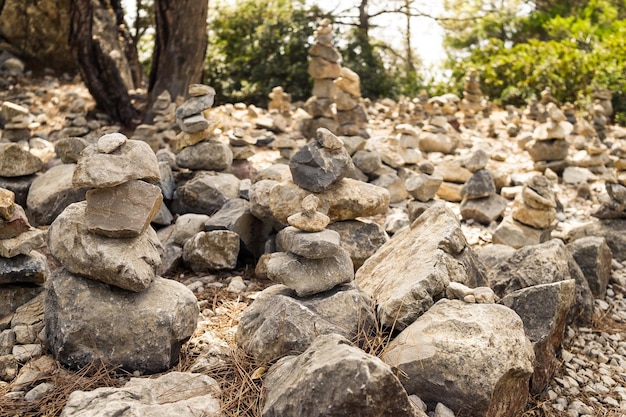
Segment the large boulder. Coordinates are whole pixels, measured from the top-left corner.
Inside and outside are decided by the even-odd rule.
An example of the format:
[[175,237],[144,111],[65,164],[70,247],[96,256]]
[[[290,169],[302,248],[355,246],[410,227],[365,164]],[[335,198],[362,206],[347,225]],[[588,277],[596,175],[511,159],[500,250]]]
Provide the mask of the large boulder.
[[270,368],[264,381],[265,395],[262,413],[262,417],[320,417],[324,416],[345,417],[373,417],[384,416],[413,417],[417,415],[404,389],[390,367],[378,358],[350,345],[348,340],[338,334],[329,334],[318,337],[302,355],[283,358]]
[[451,210],[442,204],[437,204],[427,210],[412,223],[410,227],[396,234],[371,257],[363,265],[356,273],[356,283],[376,301],[378,317],[384,326],[402,330],[430,308],[436,300],[444,296],[445,289],[451,281],[459,282],[472,288],[486,284],[486,269],[467,242],[457,218]]
[[237,344],[258,361],[268,362],[289,354],[300,353],[307,349],[318,335],[336,333],[352,340],[361,332],[367,333],[372,330],[375,322],[372,300],[353,284],[344,284],[327,292],[304,298],[299,298],[294,291],[283,285],[275,285],[262,291],[244,312],[238,326],[236,336]]
[[202,374],[194,373],[170,372],[154,379],[142,378],[132,378],[123,387],[117,388],[104,387],[89,391],[75,391],[71,393],[60,416],[67,417],[101,417],[105,415],[121,417],[143,416],[147,417],[152,416],[203,417],[222,417],[220,402],[218,398],[221,392],[219,385],[213,378]]
[[531,342],[535,353],[534,371],[531,380],[531,394],[538,394],[543,391],[550,381],[554,372],[559,365],[559,361],[556,357],[561,345],[565,329],[567,316],[574,300],[575,290],[575,280],[569,280],[548,284],[543,284],[514,291],[503,298],[500,303],[514,310],[522,319],[525,331]]
[[119,366],[131,372],[155,373],[167,370],[178,362],[181,346],[195,331],[199,311],[196,299],[192,292],[178,282],[157,277],[147,289],[141,292],[127,291],[75,275],[62,268],[51,275],[46,283],[45,302],[45,319],[48,347],[55,357],[66,366],[73,369],[85,367],[96,359],[111,367]]
[[571,322],[576,319],[584,323],[590,323],[593,313],[593,297],[588,284],[580,268],[561,240],[553,239],[542,244],[527,246],[517,250],[511,257],[495,266],[489,273],[489,285],[500,298],[512,292],[535,285],[552,283],[572,279],[576,281],[576,297],[568,318]]
[[154,230],[150,227],[137,237],[125,238],[110,238],[90,233],[87,228],[85,218],[86,202],[79,202],[68,206],[51,225],[48,231],[48,246],[51,253],[63,266],[71,272],[113,285],[131,291],[142,291],[149,287],[161,262],[160,254],[161,244]]
[[[344,178],[336,183],[326,190],[315,194],[320,200],[318,211],[328,215],[332,221],[348,220],[380,214],[384,214],[387,210],[390,198],[389,191],[381,187],[348,178]],[[287,217],[301,211],[301,201],[311,193],[290,181],[285,181],[270,188],[270,196],[269,207],[273,216],[283,224],[287,224]]]
[[72,164],[62,164],[53,167],[37,177],[33,182],[29,190],[27,201],[27,207],[29,211],[30,217],[36,225],[50,225],[54,220],[68,205],[85,199],[86,188],[73,188],[72,179],[76,165]]
[[221,171],[226,170],[232,166],[233,158],[233,153],[228,146],[219,142],[209,141],[202,141],[200,143],[186,147],[177,154],[176,158],[176,162],[178,166],[194,170]]
[[438,402],[442,402],[453,411],[457,417],[520,417],[524,412],[529,390],[529,379],[533,371],[534,352],[524,332],[522,320],[514,311],[504,306],[495,304],[472,304],[457,300],[442,299],[438,302],[389,343],[382,357],[383,361],[399,369],[401,382],[409,395],[415,394],[432,407]]

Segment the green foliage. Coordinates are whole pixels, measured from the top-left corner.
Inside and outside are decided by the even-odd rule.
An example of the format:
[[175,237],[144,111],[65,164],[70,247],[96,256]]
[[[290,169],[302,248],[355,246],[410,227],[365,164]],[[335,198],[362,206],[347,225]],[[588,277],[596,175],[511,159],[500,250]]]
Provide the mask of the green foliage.
[[562,102],[578,102],[581,97],[590,95],[594,85],[610,89],[613,93],[613,101],[617,121],[626,120],[626,50],[623,46],[623,40],[626,36],[626,21],[619,18],[624,12],[624,0],[592,0],[585,2],[584,7],[577,9],[570,7],[565,11],[571,14],[559,15],[556,10],[563,11],[563,4],[557,5],[555,9],[543,9],[524,18],[525,24],[518,26],[518,30],[525,30],[540,22],[542,31],[534,32],[541,35],[534,39],[531,33],[519,33],[509,39],[525,39],[516,43],[493,37],[482,41],[469,50],[469,56],[461,62],[449,63],[454,81],[454,89],[460,94],[464,77],[470,67],[476,67],[481,75],[483,93],[502,104],[524,105],[531,96],[536,95],[547,86],[551,87],[554,96]]
[[206,61],[205,82],[217,89],[218,97],[223,97],[228,101],[240,101],[265,106],[268,100],[267,96],[273,87],[281,85],[296,100],[306,99],[310,95],[312,88],[312,80],[307,74],[308,50],[313,40],[313,33],[323,14],[317,6],[306,6],[303,0],[294,1],[280,0],[245,0],[232,5],[218,7],[214,17],[209,22],[209,44]]

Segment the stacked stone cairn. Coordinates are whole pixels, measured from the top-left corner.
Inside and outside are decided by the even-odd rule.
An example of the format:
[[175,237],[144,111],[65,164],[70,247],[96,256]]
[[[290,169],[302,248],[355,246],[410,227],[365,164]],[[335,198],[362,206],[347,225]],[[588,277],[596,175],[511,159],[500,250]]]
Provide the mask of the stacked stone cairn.
[[[0,291],[3,301],[0,305],[0,323],[0,356],[11,354],[13,352],[2,350],[7,347],[5,336],[11,338],[11,330],[4,330],[7,323],[6,318],[11,316],[19,306],[33,298],[42,292],[42,287],[48,275],[47,257],[35,249],[44,245],[45,237],[45,232],[30,225],[23,208],[14,202],[14,193],[9,190],[0,188]],[[28,344],[35,343],[35,339],[43,327],[43,322],[38,328],[28,328],[26,333],[32,336],[27,340],[20,336],[20,344]],[[0,379],[2,379],[4,373],[0,372]],[[7,361],[0,360],[3,364]],[[12,333],[14,339],[16,333]]]
[[418,173],[409,175],[405,180],[406,190],[412,198],[408,203],[409,220],[413,221],[427,209],[436,202],[434,198],[439,188],[443,182],[443,178],[435,173],[435,168],[431,161],[425,160],[418,164]]
[[28,140],[31,136],[31,129],[32,129],[40,125],[35,120],[34,116],[30,112],[28,108],[8,101],[2,103],[1,111],[2,117],[5,123],[2,137],[5,139],[13,142],[17,142],[23,140]]
[[341,76],[341,55],[333,46],[333,28],[329,19],[323,19],[315,32],[315,42],[309,51],[310,58],[308,70],[309,75],[314,79],[314,83],[312,97],[306,101],[304,108],[312,118],[303,120],[302,131],[305,137],[310,138],[314,137],[318,128],[323,127],[333,132],[337,132],[339,126],[335,118],[332,105],[335,99],[335,87],[334,80]]
[[602,105],[600,100],[595,99],[591,109],[592,124],[597,136],[602,140],[606,139],[607,122],[607,118],[605,114],[605,109]]
[[142,124],[137,127],[131,139],[144,141],[148,143],[155,153],[169,144],[175,141],[178,129],[175,117],[176,103],[172,102],[171,96],[168,90],[164,90],[157,98],[152,108],[152,112],[154,113],[153,124]]
[[248,159],[249,158],[255,155],[255,146],[257,142],[256,138],[251,136],[243,127],[236,127],[228,132],[229,145],[233,155],[232,172],[240,179],[250,179],[255,173],[253,168]]
[[161,262],[161,244],[150,223],[162,202],[161,190],[151,183],[159,182],[160,176],[157,160],[149,145],[141,141],[128,140],[124,135],[117,133],[102,136],[96,143],[85,148],[78,162],[73,179],[74,187],[89,187],[85,201],[69,205],[50,226],[48,234],[48,249],[62,266],[47,280],[44,306],[47,342],[52,355],[71,369],[83,368],[96,359],[111,367],[120,366],[128,371],[148,374],[165,371],[177,362],[182,344],[189,338],[195,329],[199,311],[196,298],[183,284],[156,276],[156,271]]
[[[239,324],[236,337],[237,343],[250,355],[260,361],[270,361],[294,352],[303,352],[319,334],[337,333],[349,339],[355,337],[360,330],[368,331],[374,321],[371,300],[354,283],[354,258],[360,264],[373,253],[364,254],[367,244],[351,252],[344,244],[355,245],[355,234],[367,233],[370,240],[378,240],[369,225],[354,219],[386,212],[389,202],[389,193],[383,188],[344,177],[354,168],[349,154],[340,140],[327,129],[319,128],[317,137],[299,150],[290,162],[291,179],[280,182],[265,179],[254,183],[250,193],[253,206],[261,206],[260,190],[269,189],[269,205],[259,215],[265,219],[271,214],[277,222],[288,224],[276,235],[274,252],[263,254],[257,265],[257,274],[283,284],[265,289],[244,313]],[[332,306],[339,302],[343,307],[340,313]],[[349,237],[342,243],[344,234]]]
[[602,194],[599,199],[602,204],[600,208],[592,214],[595,217],[601,219],[626,218],[626,147],[622,146],[615,148],[614,153],[617,158],[614,162],[614,172],[609,172],[605,184],[606,194]]
[[[191,84],[188,91],[189,98],[179,107],[175,110],[176,122],[181,131],[176,138],[175,149],[180,151],[188,147],[196,145],[211,138],[215,126],[205,117],[204,112],[212,107],[215,95],[215,91],[212,87],[198,84]],[[196,149],[192,148],[188,152],[192,152]]]
[[472,175],[461,189],[461,196],[463,199],[460,206],[461,217],[466,220],[471,219],[479,223],[487,225],[499,218],[507,207],[507,203],[506,199],[496,193],[496,188],[492,174],[486,167],[489,160],[489,154],[481,149],[477,149],[464,163],[465,167],[472,172]]
[[441,152],[445,154],[453,153],[459,144],[460,140],[457,132],[452,129],[448,122],[448,118],[443,114],[441,106],[437,103],[434,103],[431,108],[430,116],[426,124],[425,124],[419,137],[419,147],[422,152]]
[[573,126],[566,119],[564,114],[554,103],[550,102],[546,107],[548,118],[546,122],[538,125],[533,132],[533,140],[527,143],[525,147],[534,163],[535,169],[543,172],[548,168],[557,173],[561,173],[568,164],[567,158],[569,149],[569,143],[565,138],[572,132]]
[[83,98],[77,97],[71,102],[70,111],[65,117],[64,126],[59,135],[64,138],[75,137],[85,137],[93,130],[97,129],[100,124],[98,121],[87,121],[87,103]]
[[365,130],[365,126],[367,123],[367,116],[364,109],[360,103],[361,94],[360,87],[360,78],[355,72],[346,67],[342,67],[340,75],[334,82],[336,87],[335,91],[336,95],[335,99],[336,103],[337,118],[339,126],[337,132],[339,135],[348,136],[359,136],[367,138],[369,136]]
[[521,129],[521,122],[519,113],[516,108],[512,105],[506,105],[506,111],[507,113],[505,117],[505,122],[507,133],[510,137],[515,137],[520,133]]
[[476,127],[476,116],[480,113],[482,105],[482,94],[476,69],[471,68],[467,76],[464,87],[463,95],[463,99],[460,106],[464,116],[463,125],[465,128],[472,129]]
[[535,175],[523,187],[516,197],[510,215],[506,216],[493,233],[492,240],[494,244],[504,244],[515,248],[542,243],[550,239],[553,223],[556,218],[556,198],[550,180],[542,175]]
[[269,114],[272,120],[271,129],[277,131],[284,132],[289,130],[292,124],[291,109],[291,95],[285,92],[282,86],[276,86],[272,90],[268,95],[270,99],[268,106]]
[[602,88],[595,85],[592,94],[592,99],[594,103],[596,102],[600,104],[604,110],[604,116],[608,119],[612,118],[613,113],[612,98],[612,94],[610,90],[606,88]]

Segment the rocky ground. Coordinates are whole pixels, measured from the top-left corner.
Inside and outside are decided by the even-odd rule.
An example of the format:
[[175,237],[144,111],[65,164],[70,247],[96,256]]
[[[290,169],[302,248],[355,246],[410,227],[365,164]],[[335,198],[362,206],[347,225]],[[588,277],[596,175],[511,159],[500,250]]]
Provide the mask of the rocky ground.
[[[538,396],[529,399],[525,416],[626,416],[626,285],[626,263],[613,260],[612,277],[605,300],[596,300],[593,327],[568,327],[560,356],[561,364],[547,390]],[[203,319],[199,324],[196,336],[182,354],[177,370],[204,370],[226,385],[224,406],[227,415],[258,415],[256,408],[260,394],[260,376],[264,372],[240,354],[230,354],[235,348],[234,331],[242,313],[260,291],[272,283],[254,276],[254,264],[229,272],[214,274],[198,274],[179,268],[168,276],[181,282],[194,292],[199,302]],[[27,106],[36,117],[40,126],[33,128],[33,133],[53,143],[67,124],[66,117],[75,98],[82,97],[92,106],[92,101],[85,87],[75,78],[49,76],[34,79],[25,77],[7,83],[0,90],[0,101],[8,101]],[[98,386],[119,385],[128,379],[128,374],[107,372],[98,367],[75,373],[57,366],[48,380],[56,387],[36,402],[27,402],[19,395],[10,395],[11,384],[0,384],[0,416],[40,415],[51,416],[58,414],[68,394],[77,389],[88,390]],[[496,112],[492,115],[498,134],[497,138],[487,138],[482,134],[463,133],[460,154],[478,143],[486,145],[494,156],[489,167],[494,172],[504,172],[517,178],[518,185],[533,172],[533,165],[526,152],[519,147],[515,138],[509,138],[506,132],[505,112]],[[553,237],[564,237],[569,230],[591,220],[590,213],[600,208],[599,196],[605,191],[601,175],[588,179],[589,193],[582,196],[578,184],[556,184],[557,196],[562,206],[557,215],[557,225]],[[490,244],[497,222],[484,226],[472,221],[463,221],[462,226],[469,243],[475,248]],[[389,134],[396,121],[390,108],[382,105],[378,117],[370,122],[373,136]],[[210,363],[200,364],[191,361],[204,349],[213,349],[215,356],[226,358],[226,364],[215,370]],[[278,150],[263,148],[251,159],[258,170],[279,159]],[[90,113],[90,119],[98,121],[90,127],[96,132],[109,127],[106,117]],[[459,203],[448,203],[449,207],[459,214]],[[444,155],[434,155],[435,163],[437,158],[444,159]],[[373,351],[381,351],[379,343]]]

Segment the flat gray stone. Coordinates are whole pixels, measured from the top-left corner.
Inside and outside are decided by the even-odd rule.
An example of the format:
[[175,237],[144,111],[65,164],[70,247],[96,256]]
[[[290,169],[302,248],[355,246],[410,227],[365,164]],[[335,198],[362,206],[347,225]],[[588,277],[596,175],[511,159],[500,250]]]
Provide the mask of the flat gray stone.
[[318,259],[327,258],[336,255],[341,247],[340,244],[340,234],[331,230],[325,230],[318,232],[305,232],[291,226],[281,230],[276,236],[276,243],[279,250],[285,252],[290,252],[308,259]]
[[186,147],[179,152],[176,157],[176,164],[182,167],[194,170],[219,171],[225,171],[231,167],[233,160],[233,154],[230,148],[226,145],[219,142],[203,141],[196,144]]
[[28,255],[18,255],[14,257],[2,259],[0,263],[0,284],[30,283],[37,284],[43,284],[48,274],[48,269],[47,258],[42,254],[34,250]]

